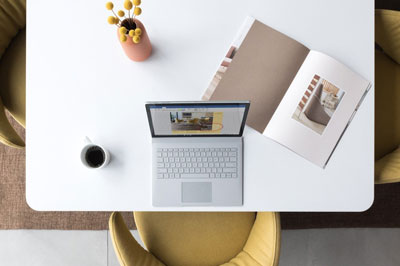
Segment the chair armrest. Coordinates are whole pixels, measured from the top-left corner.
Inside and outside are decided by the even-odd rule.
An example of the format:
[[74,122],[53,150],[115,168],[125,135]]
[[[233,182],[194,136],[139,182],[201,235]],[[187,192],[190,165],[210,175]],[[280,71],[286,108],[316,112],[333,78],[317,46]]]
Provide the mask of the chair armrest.
[[157,258],[148,252],[142,247],[137,242],[131,234],[124,221],[120,213],[114,212],[111,216],[109,220],[109,228],[112,241],[117,257],[119,261],[121,266],[135,266],[139,265],[144,266],[165,266]]
[[396,182],[400,182],[400,148],[398,148],[398,149],[387,155],[382,158],[375,163],[375,183],[378,184],[391,183]]
[[6,145],[17,148],[21,148],[25,147],[25,143],[24,142],[19,136],[9,122],[6,116],[3,105],[1,99],[0,100],[0,142],[5,144]]

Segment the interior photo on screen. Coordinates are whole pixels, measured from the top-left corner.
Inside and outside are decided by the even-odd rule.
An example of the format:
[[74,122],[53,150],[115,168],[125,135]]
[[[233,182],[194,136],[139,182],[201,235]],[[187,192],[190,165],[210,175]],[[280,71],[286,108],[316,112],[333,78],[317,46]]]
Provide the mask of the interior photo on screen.
[[150,107],[150,112],[155,135],[165,136],[172,135],[235,135],[239,134],[241,129],[246,105],[237,104],[233,105],[228,104],[188,105],[159,105]]
[[188,112],[178,111],[176,112],[170,112],[171,124],[171,129],[174,134],[198,131],[205,133],[219,133],[223,126],[222,124],[223,112]]
[[340,89],[331,83],[317,75],[315,75],[308,86],[292,117],[294,119],[311,129],[320,134],[322,134],[338,106],[344,95],[344,91]]

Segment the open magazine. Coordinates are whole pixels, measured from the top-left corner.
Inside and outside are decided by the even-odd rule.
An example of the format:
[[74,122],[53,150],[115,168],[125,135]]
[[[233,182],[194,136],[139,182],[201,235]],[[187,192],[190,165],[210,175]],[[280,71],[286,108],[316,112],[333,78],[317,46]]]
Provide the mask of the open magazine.
[[251,106],[247,120],[247,124],[264,135],[281,144],[319,166],[324,168],[342,135],[349,124],[370,87],[370,83],[359,75],[334,59],[322,53],[311,50],[300,43],[250,17],[248,17],[243,25],[208,88],[203,95],[203,100],[251,100]]

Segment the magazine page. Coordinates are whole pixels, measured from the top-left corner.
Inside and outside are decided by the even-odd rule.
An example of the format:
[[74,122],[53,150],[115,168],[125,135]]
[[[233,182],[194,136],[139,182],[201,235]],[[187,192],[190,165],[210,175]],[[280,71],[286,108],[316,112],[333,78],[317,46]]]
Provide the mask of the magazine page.
[[342,64],[327,55],[311,50],[290,86],[266,128],[263,134],[283,145],[321,167],[325,167],[335,147],[370,86],[369,82]]
[[265,129],[269,121],[282,99],[290,85],[307,56],[310,50],[300,43],[264,24],[252,18],[247,18],[243,26],[236,39],[214,77],[209,87],[205,93],[203,100],[249,100],[251,103],[247,121],[247,125],[262,133]]

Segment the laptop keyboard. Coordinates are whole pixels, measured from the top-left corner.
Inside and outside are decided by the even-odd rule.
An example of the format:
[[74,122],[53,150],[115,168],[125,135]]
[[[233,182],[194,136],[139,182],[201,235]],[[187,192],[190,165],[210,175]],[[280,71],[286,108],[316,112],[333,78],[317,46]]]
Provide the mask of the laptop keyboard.
[[157,178],[162,179],[193,179],[226,178],[238,178],[238,148],[159,148],[156,150]]

